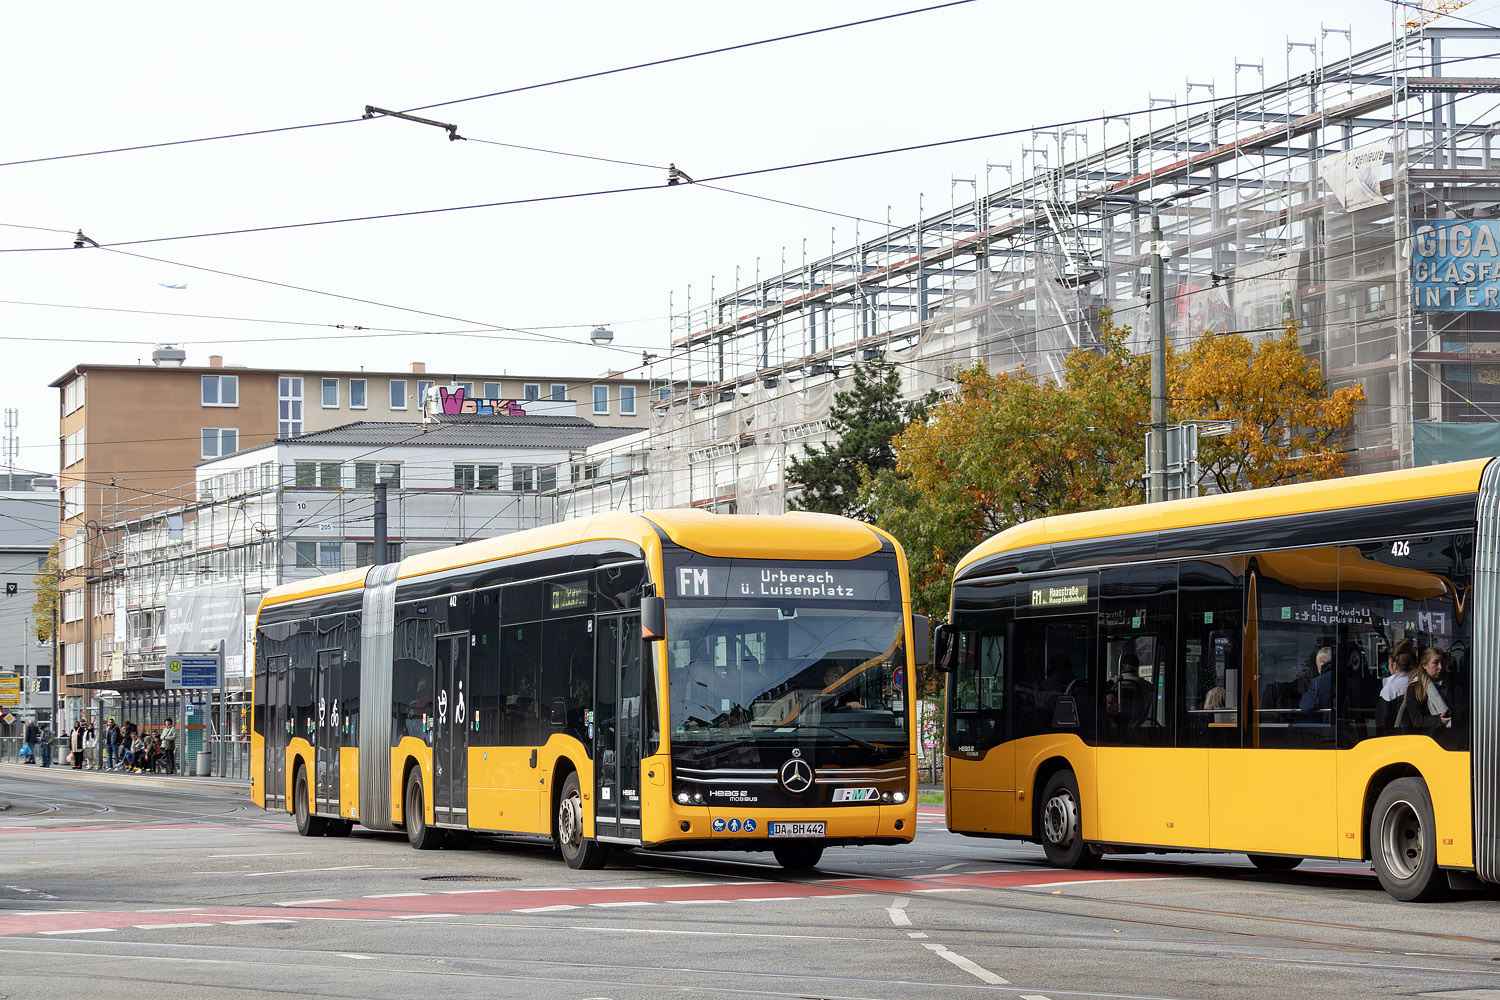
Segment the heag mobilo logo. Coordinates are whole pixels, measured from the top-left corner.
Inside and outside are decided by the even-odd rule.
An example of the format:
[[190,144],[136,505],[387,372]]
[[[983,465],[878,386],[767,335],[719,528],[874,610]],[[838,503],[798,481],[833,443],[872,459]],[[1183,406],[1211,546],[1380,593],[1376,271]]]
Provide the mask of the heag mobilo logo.
[[872,787],[852,788],[835,788],[833,795],[833,802],[861,802],[878,801],[880,796],[878,789]]

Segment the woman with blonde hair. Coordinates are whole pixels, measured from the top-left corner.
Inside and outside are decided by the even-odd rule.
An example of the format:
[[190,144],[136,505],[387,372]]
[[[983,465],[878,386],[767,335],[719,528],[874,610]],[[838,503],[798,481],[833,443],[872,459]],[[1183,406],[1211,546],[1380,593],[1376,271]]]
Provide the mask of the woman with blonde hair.
[[1414,671],[1404,693],[1399,726],[1404,729],[1432,734],[1453,724],[1448,701],[1449,694],[1444,677],[1448,660],[1447,652],[1432,646],[1422,651],[1418,669]]

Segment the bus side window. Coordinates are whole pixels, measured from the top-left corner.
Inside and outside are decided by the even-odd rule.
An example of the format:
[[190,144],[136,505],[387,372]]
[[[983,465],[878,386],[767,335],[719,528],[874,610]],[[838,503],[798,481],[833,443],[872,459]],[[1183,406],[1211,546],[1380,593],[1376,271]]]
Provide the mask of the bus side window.
[[1244,558],[1226,557],[1222,559],[1185,562],[1179,565],[1179,640],[1183,682],[1181,686],[1187,729],[1187,745],[1198,747],[1241,747],[1239,724],[1242,687],[1241,651],[1243,630]]
[[1263,553],[1255,558],[1249,577],[1257,619],[1256,736],[1260,747],[1298,748],[1331,747],[1334,743],[1335,682],[1339,663],[1338,548],[1331,546]]

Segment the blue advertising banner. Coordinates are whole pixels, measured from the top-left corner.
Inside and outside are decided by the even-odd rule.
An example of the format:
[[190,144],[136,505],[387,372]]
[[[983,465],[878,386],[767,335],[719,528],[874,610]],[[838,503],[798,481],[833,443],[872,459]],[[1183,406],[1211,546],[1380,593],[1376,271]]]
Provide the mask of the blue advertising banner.
[[1414,231],[1412,265],[1413,306],[1416,311],[1500,311],[1500,221],[1441,220],[1416,222]]

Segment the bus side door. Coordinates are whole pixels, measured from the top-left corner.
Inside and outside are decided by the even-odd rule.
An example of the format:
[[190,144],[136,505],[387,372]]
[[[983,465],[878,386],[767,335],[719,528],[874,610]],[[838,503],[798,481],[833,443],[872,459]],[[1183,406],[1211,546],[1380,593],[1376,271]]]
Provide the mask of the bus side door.
[[642,712],[642,655],[639,613],[597,615],[596,654],[595,801],[595,836],[639,843],[641,834],[640,772]]
[[313,810],[318,813],[339,813],[340,776],[339,763],[341,739],[342,649],[327,649],[318,651],[314,691],[315,723],[313,738],[315,762],[314,797]]
[[437,635],[435,668],[436,716],[433,746],[434,780],[433,798],[435,822],[467,826],[467,721],[470,713],[468,680],[470,632]]

